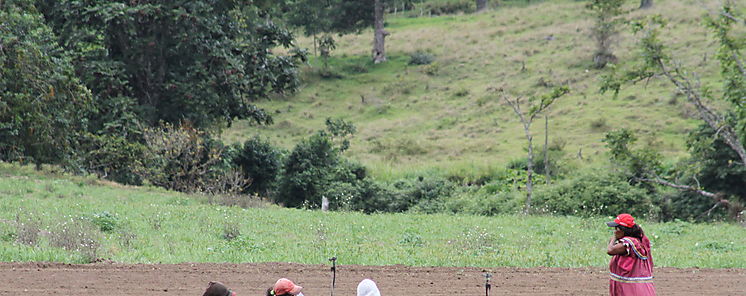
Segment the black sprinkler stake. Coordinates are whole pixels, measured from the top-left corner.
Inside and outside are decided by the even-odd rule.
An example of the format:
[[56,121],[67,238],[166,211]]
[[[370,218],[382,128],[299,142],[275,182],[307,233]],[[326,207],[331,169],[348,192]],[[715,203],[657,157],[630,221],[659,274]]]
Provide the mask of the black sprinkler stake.
[[334,289],[336,281],[336,263],[337,257],[333,257],[328,260],[332,262],[331,272],[332,270],[333,276],[332,281],[331,296],[334,296]]
[[485,283],[485,296],[489,296],[490,295],[490,291],[491,287],[490,280],[492,276],[490,273],[485,273],[484,276],[486,280]]

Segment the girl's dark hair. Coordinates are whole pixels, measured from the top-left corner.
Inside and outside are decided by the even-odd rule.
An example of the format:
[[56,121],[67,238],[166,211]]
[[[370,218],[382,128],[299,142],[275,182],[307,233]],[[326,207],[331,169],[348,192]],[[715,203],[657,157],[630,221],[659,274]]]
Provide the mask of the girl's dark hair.
[[292,295],[288,293],[280,295],[275,295],[273,292],[273,287],[271,287],[266,290],[266,296],[283,296]]
[[633,227],[626,227],[619,225],[618,228],[623,231],[625,236],[628,236],[637,238],[641,240],[643,239],[644,233],[643,229],[638,225],[634,225]]

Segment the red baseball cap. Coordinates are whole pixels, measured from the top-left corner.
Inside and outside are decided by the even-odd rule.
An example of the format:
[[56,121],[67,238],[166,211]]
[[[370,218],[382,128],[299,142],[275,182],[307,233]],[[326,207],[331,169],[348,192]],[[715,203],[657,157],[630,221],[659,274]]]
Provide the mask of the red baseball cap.
[[274,295],[288,295],[286,294],[294,295],[298,295],[302,289],[302,287],[294,284],[293,282],[285,278],[281,278],[275,283],[273,287]]
[[610,227],[614,227],[621,226],[629,228],[633,227],[635,224],[634,218],[629,214],[624,213],[619,215],[611,222],[607,222],[606,224]]

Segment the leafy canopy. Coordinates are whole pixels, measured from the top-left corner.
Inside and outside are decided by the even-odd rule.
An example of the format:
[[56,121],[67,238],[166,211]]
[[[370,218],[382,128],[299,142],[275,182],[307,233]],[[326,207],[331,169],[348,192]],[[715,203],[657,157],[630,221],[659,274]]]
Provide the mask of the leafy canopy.
[[130,106],[144,122],[151,126],[161,121],[171,122],[190,121],[197,127],[211,127],[229,124],[235,119],[251,118],[258,123],[271,122],[270,116],[252,103],[274,92],[280,93],[294,90],[297,86],[297,63],[305,58],[300,51],[291,51],[291,55],[276,55],[271,50],[276,47],[293,48],[293,37],[290,32],[272,22],[263,7],[270,4],[224,0],[198,1],[154,0],[133,1],[113,0],[105,1],[39,0],[39,8],[59,36],[60,44],[72,53],[77,73],[101,103],[123,101],[122,106]]
[[54,34],[44,23],[44,19],[35,9],[31,1],[14,0],[0,2],[0,160],[35,162],[38,166],[42,163],[72,163],[81,134],[86,128],[88,115],[92,110],[92,98],[90,93],[77,79],[69,57],[55,42]]

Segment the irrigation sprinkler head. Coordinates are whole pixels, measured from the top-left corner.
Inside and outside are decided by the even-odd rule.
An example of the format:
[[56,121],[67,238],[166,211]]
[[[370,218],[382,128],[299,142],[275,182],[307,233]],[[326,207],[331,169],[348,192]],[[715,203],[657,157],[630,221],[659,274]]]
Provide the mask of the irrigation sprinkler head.
[[332,262],[332,266],[331,269],[333,272],[336,271],[336,263],[337,257],[335,256],[330,258],[329,257],[328,261]]
[[332,262],[332,265],[331,270],[333,274],[332,277],[332,284],[330,294],[332,296],[334,296],[334,290],[336,282],[336,263],[337,257],[335,256],[328,259],[328,260]]
[[485,281],[485,295],[488,296],[490,295],[491,286],[490,282],[492,275],[491,273],[484,273]]

